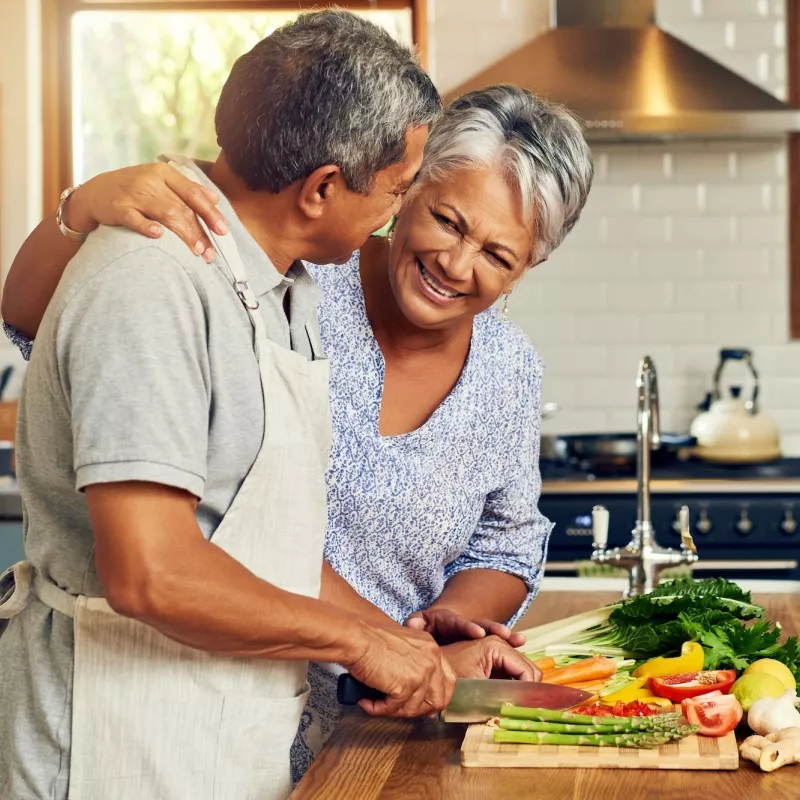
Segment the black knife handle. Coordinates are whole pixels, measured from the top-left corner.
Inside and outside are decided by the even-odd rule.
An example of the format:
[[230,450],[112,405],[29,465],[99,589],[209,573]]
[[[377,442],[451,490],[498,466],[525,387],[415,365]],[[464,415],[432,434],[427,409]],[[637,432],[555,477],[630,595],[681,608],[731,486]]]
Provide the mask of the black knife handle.
[[339,676],[337,686],[337,697],[339,704],[346,706],[357,705],[358,701],[363,699],[374,700],[384,699],[385,695],[381,692],[366,685],[356,679],[348,673],[344,673]]

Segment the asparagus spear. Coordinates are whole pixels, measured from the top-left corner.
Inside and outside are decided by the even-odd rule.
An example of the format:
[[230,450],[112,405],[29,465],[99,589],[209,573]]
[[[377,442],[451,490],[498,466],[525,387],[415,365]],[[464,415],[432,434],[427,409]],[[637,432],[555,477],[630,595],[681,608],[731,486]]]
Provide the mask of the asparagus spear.
[[678,732],[688,728],[687,735],[695,730],[690,726],[679,726],[663,728],[655,728],[639,731],[633,731],[629,728],[614,723],[608,724],[602,721],[605,718],[598,718],[596,725],[550,722],[505,718],[499,720],[499,728],[506,730],[543,732],[548,733],[596,734],[631,733],[635,732],[645,734],[667,732]]
[[660,714],[649,717],[629,717],[609,716],[599,717],[576,714],[565,711],[521,707],[510,704],[504,704],[499,711],[502,718],[525,719],[543,722],[551,722],[563,724],[578,724],[594,726],[604,725],[613,725],[620,726],[623,730],[642,731],[680,727],[683,723],[682,715],[675,713]]
[[501,743],[536,744],[545,745],[577,745],[607,747],[617,747],[647,749],[655,748],[675,739],[682,738],[683,734],[664,732],[643,732],[623,734],[605,734],[575,735],[527,731],[516,731],[497,729],[494,733],[494,741]]

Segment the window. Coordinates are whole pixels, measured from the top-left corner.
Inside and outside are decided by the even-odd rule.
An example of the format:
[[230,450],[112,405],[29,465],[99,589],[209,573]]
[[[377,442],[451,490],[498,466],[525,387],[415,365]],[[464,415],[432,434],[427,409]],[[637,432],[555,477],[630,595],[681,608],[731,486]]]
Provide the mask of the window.
[[[220,91],[235,59],[282,24],[294,18],[303,7],[321,7],[325,2],[271,2],[267,0],[155,0],[45,0],[45,202],[47,211],[53,207],[61,190],[103,171],[151,160],[164,151],[212,159],[217,151],[214,129],[214,111]],[[347,7],[384,27],[400,41],[421,43],[422,4],[416,0],[368,0],[329,4]]]

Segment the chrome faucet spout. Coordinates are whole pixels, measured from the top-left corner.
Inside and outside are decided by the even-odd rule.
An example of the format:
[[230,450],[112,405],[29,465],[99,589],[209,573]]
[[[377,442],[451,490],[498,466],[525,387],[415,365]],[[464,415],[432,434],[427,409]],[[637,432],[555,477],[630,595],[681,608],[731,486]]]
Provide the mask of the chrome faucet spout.
[[652,538],[652,523],[650,503],[650,494],[652,451],[660,448],[659,402],[657,373],[654,362],[649,356],[645,356],[640,363],[637,381],[638,402],[637,411],[637,520],[635,533],[642,538]]
[[651,478],[652,452],[660,447],[659,402],[657,371],[654,362],[648,355],[640,363],[637,379],[637,517],[631,541],[627,546],[610,549],[606,547],[609,520],[607,510],[598,505],[593,512],[594,551],[591,560],[627,570],[628,576],[628,588],[624,595],[629,596],[650,592],[657,586],[662,570],[684,564],[692,565],[698,558],[689,527],[689,508],[684,506],[680,511],[681,549],[664,548],[658,545],[655,539],[651,513]]

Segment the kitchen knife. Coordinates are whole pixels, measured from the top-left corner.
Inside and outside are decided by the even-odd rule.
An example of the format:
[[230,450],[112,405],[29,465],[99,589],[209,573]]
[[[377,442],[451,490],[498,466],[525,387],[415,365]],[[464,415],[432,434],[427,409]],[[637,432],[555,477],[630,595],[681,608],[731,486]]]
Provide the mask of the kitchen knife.
[[[558,710],[566,709],[586,701],[592,696],[589,692],[573,688],[548,684],[504,679],[459,679],[456,683],[455,691],[450,703],[442,714],[443,721],[464,723],[481,722],[498,715],[500,707],[505,703],[528,707]],[[360,699],[381,699],[384,695],[380,692],[367,686],[346,673],[339,676],[337,688],[338,701],[342,705],[356,705]]]

